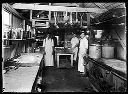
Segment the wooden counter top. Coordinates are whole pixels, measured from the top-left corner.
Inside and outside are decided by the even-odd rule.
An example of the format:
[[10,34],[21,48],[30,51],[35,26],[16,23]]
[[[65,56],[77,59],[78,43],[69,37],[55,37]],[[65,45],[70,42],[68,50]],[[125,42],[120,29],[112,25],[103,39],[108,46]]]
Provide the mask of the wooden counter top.
[[[35,67],[35,65],[33,66],[25,67],[21,67],[21,65],[18,69],[14,70],[16,69],[10,69],[7,73],[3,74],[3,88],[5,88],[3,92],[31,92],[33,84],[37,75],[37,73],[39,69],[40,66],[37,65]],[[42,59],[43,55],[37,53],[33,53],[27,54],[25,53],[21,55],[22,56],[18,58],[19,60],[19,62],[23,63],[21,64],[26,63],[38,63],[40,65],[40,63]]]
[[21,53],[21,56],[14,60],[15,61],[16,59],[17,63],[18,64],[20,64],[18,65],[24,67],[27,66],[39,66],[41,60],[43,56],[43,54],[39,53]]
[[90,58],[88,55],[88,58],[84,57],[84,59],[89,60],[101,67],[102,67],[107,70],[112,72],[114,75],[117,75],[121,77],[122,77],[125,81],[127,77],[126,68],[126,62],[120,60],[114,59],[107,59],[103,58],[97,59]]
[[71,49],[63,48],[56,48],[55,51],[55,53],[60,54],[73,54],[73,51]]
[[20,67],[16,70],[12,70],[5,74],[4,75],[3,80],[4,78],[3,87],[5,88],[4,92],[31,92],[32,87],[38,71],[39,67],[40,66],[36,66],[32,67]]

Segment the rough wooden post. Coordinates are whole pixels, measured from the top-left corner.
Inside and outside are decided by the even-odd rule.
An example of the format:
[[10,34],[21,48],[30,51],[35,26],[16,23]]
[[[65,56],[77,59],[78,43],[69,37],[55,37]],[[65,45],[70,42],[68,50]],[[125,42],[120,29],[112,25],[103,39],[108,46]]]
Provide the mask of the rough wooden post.
[[87,29],[91,28],[90,27],[90,13],[87,13]]
[[[49,21],[51,21],[51,11],[49,11]],[[51,3],[49,3],[49,6],[51,6]]]
[[76,23],[78,21],[77,12],[76,13]]
[[30,20],[32,20],[32,10],[30,10]]
[[56,23],[57,19],[56,20],[57,13],[55,11],[54,13],[55,25],[58,23]]
[[72,12],[70,12],[70,24],[72,24]]

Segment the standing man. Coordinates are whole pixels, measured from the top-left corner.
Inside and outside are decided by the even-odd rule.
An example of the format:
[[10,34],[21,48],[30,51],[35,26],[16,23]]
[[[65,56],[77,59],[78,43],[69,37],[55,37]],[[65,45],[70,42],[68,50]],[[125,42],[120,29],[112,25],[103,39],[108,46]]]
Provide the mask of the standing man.
[[44,52],[45,56],[44,54],[45,64],[45,66],[54,66],[53,58],[54,44],[53,40],[50,35],[50,33],[48,33],[47,36],[43,41]]
[[86,56],[87,56],[88,45],[88,41],[86,37],[85,38],[85,34],[83,30],[82,30],[80,35],[81,39],[80,40],[79,53],[78,67],[78,71],[82,74],[84,74],[84,61],[83,57]]
[[71,45],[73,46],[71,46],[74,54],[73,59],[75,64],[76,62],[78,50],[79,39],[77,38],[75,33],[74,32],[73,37],[71,40]]

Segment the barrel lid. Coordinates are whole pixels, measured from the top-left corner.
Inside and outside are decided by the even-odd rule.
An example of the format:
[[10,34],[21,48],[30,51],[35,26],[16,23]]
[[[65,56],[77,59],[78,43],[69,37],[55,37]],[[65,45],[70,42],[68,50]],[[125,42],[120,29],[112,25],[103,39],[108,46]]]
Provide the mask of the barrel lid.
[[102,45],[96,44],[90,44],[90,46],[100,46]]
[[103,47],[114,47],[114,45],[112,44],[104,44]]

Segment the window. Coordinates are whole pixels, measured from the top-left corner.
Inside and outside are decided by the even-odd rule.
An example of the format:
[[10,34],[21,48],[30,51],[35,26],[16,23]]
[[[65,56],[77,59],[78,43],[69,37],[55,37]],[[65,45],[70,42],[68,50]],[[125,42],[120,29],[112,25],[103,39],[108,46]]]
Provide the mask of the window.
[[11,14],[3,9],[2,10],[2,38],[7,39],[7,35],[9,30],[9,26],[11,26]]
[[10,25],[11,23],[11,14],[7,12],[3,9],[2,10],[2,24],[5,25]]

